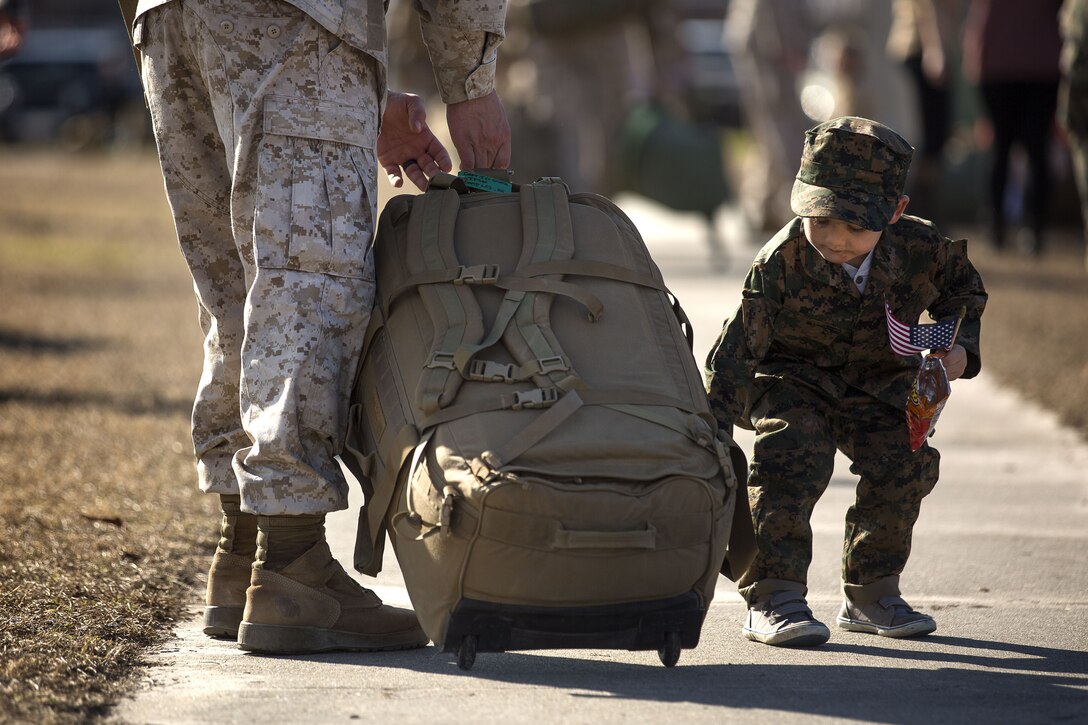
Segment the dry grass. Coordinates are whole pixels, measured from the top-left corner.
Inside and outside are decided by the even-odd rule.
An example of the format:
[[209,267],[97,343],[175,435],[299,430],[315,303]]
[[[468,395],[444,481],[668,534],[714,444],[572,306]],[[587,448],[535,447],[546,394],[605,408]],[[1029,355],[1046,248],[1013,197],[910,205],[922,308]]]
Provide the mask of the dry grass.
[[177,252],[154,158],[91,158],[5,151],[0,175],[0,286],[4,301],[0,311],[0,721],[84,722],[97,716],[129,687],[147,646],[166,637],[210,552],[211,503],[194,490],[187,415],[199,372],[199,339],[190,285]]
[[[1085,267],[1085,252],[1079,228],[1054,232],[1046,257],[1036,260],[1012,253],[997,255],[980,242],[971,244],[971,255],[983,276],[990,297],[983,319],[983,367],[1003,383],[1058,414],[1063,423],[1079,430],[1088,439],[1088,271]],[[1010,436],[1015,434],[1017,421],[1009,421]]]
[[[200,367],[199,337],[190,283],[175,245],[155,160],[148,156],[74,156],[4,149],[0,180],[0,387],[0,721],[83,722],[96,720],[134,682],[147,647],[168,637],[174,619],[191,600],[213,547],[214,501],[196,492],[187,418]],[[972,248],[992,295],[984,329],[986,366],[1001,378],[1060,412],[1065,421],[1088,432],[1088,296],[1081,252],[1070,247],[1044,263],[991,255],[979,244]]]

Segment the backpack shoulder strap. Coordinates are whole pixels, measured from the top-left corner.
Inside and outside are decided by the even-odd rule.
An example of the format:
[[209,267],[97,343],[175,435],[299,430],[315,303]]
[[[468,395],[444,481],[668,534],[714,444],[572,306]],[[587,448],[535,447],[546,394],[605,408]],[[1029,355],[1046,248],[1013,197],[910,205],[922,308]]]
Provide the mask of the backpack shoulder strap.
[[[463,379],[460,375],[454,375],[453,354],[461,345],[479,342],[484,333],[482,313],[470,286],[450,284],[424,284],[417,288],[434,327],[431,349],[424,373],[420,376],[415,395],[418,409],[426,415],[435,412],[453,399]],[[433,189],[415,199],[409,220],[406,251],[408,271],[412,274],[457,268],[459,264],[454,247],[454,230],[460,207],[460,194],[452,189]]]
[[[524,303],[519,306],[513,322],[503,334],[503,342],[512,356],[540,388],[556,387],[561,390],[570,390],[581,386],[581,382],[551,328],[549,311],[555,295],[527,292]],[[546,178],[520,188],[523,235],[523,250],[517,266],[517,272],[535,264],[572,260],[575,250],[573,225],[570,214],[568,188],[558,179]],[[563,274],[535,275],[534,279],[559,282]]]

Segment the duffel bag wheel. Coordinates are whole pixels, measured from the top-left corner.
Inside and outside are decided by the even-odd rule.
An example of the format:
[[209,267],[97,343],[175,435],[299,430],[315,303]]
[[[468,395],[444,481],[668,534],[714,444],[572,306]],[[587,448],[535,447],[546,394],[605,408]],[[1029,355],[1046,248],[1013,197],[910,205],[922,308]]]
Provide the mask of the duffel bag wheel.
[[476,657],[478,639],[476,635],[467,635],[463,637],[460,648],[458,650],[457,665],[462,670],[469,670],[473,667]]
[[659,657],[662,663],[667,667],[673,667],[678,661],[681,650],[681,638],[678,632],[671,631],[666,633],[664,643],[658,651]]

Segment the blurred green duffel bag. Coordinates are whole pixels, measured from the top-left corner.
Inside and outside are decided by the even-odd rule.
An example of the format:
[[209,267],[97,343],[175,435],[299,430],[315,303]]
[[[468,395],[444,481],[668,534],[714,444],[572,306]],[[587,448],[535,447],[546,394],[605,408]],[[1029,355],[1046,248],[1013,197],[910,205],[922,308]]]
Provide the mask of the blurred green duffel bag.
[[709,217],[725,201],[728,190],[723,168],[721,144],[718,130],[671,116],[656,104],[644,104],[630,111],[622,130],[620,158],[621,188],[632,191],[677,211],[699,212]]

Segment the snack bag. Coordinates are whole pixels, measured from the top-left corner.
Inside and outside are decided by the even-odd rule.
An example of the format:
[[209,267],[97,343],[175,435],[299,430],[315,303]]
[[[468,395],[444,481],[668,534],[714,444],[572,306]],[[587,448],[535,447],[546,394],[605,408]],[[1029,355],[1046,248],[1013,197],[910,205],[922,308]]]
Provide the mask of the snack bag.
[[939,416],[944,407],[951,392],[948,377],[942,361],[943,353],[931,353],[924,356],[906,404],[906,415],[911,451],[917,451],[933,433]]
[[955,342],[966,308],[961,308],[959,315],[931,324],[908,324],[898,320],[885,300],[885,307],[890,345],[894,353],[905,356],[923,353],[923,358],[906,404],[906,415],[911,451],[917,451],[933,433],[936,422],[950,394],[950,384],[942,359]]

